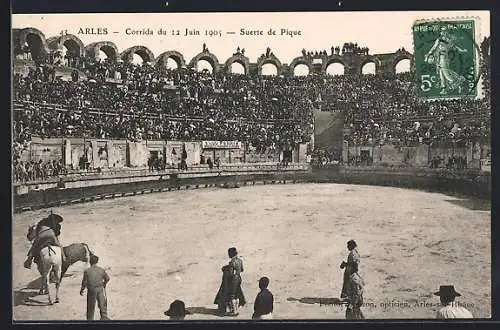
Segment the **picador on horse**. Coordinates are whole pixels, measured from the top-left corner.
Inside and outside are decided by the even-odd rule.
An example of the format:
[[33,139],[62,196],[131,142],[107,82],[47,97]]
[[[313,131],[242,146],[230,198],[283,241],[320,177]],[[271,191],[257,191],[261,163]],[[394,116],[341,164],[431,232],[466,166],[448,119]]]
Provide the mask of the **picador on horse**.
[[62,278],[70,266],[79,261],[86,262],[89,268],[90,257],[95,255],[90,249],[86,243],[74,243],[64,247],[61,244],[58,239],[61,231],[61,223],[64,219],[58,214],[51,214],[37,223],[29,226],[27,234],[27,239],[33,243],[28,253],[28,257],[24,263],[24,267],[30,269],[34,260],[42,278],[42,282],[39,294],[49,294],[49,305],[52,301],[49,291],[49,281],[56,284],[56,298],[54,302],[59,302],[58,294],[60,285]]
[[[24,267],[30,269],[34,258],[35,263],[39,265],[40,256],[40,252],[44,247],[56,246],[60,247],[62,252],[62,262],[66,262],[66,258],[63,247],[58,240],[61,230],[61,222],[63,222],[63,218],[59,215],[50,213],[50,215],[38,222],[38,224],[34,227],[30,227],[27,237],[29,238],[35,236],[33,243],[28,253],[28,257],[24,263]],[[34,229],[35,233],[31,233]]]

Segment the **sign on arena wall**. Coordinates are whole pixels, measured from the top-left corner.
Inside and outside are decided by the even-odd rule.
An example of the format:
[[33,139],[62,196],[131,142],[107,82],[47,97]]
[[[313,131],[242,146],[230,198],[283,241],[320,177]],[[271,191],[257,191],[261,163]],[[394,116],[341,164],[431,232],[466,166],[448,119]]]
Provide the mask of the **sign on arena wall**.
[[241,149],[241,142],[237,141],[202,141],[202,148],[205,149]]

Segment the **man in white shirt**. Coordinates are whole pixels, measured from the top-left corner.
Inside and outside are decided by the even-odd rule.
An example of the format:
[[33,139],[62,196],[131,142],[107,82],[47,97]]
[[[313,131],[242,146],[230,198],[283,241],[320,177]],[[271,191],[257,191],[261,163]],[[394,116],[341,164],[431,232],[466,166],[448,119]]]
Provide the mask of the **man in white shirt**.
[[461,294],[455,291],[454,286],[450,285],[440,286],[440,290],[434,293],[434,295],[440,296],[440,300],[443,307],[438,311],[436,317],[439,319],[450,319],[454,318],[459,319],[473,318],[472,313],[465,308],[461,306],[455,302],[455,298],[461,296]]

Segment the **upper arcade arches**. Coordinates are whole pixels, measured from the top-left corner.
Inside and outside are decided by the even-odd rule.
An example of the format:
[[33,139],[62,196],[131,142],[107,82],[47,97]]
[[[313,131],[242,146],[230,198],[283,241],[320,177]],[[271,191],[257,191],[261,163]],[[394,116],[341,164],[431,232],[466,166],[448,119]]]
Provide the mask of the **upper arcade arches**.
[[275,66],[276,68],[276,73],[277,75],[281,74],[283,66],[281,62],[279,60],[273,53],[267,55],[262,55],[259,59],[257,63],[257,73],[258,75],[262,75],[263,71],[263,66],[267,64],[271,64]]
[[35,28],[25,28],[20,30],[16,31],[17,37],[17,46],[15,49],[25,53],[28,52],[31,54],[31,58],[36,61],[43,62],[48,59],[48,54],[50,53],[45,36],[41,31]]
[[334,61],[329,64],[326,69],[325,72],[326,75],[334,76],[343,75],[346,73],[346,69],[345,65],[340,62]]
[[393,55],[391,61],[391,72],[396,73],[408,71],[413,71],[413,55],[404,49],[400,49],[395,53]]
[[99,53],[100,55],[100,51],[104,52],[108,59],[112,61],[116,61],[118,58],[118,53],[119,55],[118,49],[114,43],[109,41],[105,41],[101,42],[98,42],[92,43],[86,46],[85,50],[86,50],[87,55],[96,60],[100,59]]
[[394,68],[396,74],[400,73],[409,72],[411,71],[411,63],[410,59],[400,59],[396,64]]
[[237,63],[241,65],[242,66],[244,70],[244,74],[249,74],[250,70],[250,63],[249,59],[245,56],[243,54],[239,53],[240,54],[235,54],[225,61],[224,68],[226,72],[231,73],[233,72],[232,67],[233,63]]
[[65,48],[67,52],[74,56],[80,56],[78,57],[84,56],[85,51],[85,47],[82,41],[76,36],[72,34],[66,34],[66,35],[54,37],[47,39],[48,47],[53,52],[61,51]]
[[141,58],[143,62],[153,62],[154,60],[154,55],[151,50],[150,50],[146,47],[138,45],[139,46],[134,46],[127,49],[120,54],[120,58],[125,62],[132,62],[134,54],[136,54]]
[[[222,64],[218,59],[203,43],[203,50],[191,59],[187,65],[185,58],[180,52],[173,50],[164,52],[155,58],[154,54],[147,47],[139,45],[126,49],[120,53],[116,45],[110,41],[95,42],[85,46],[78,37],[71,34],[56,36],[47,39],[41,31],[35,28],[29,27],[21,29],[12,29],[13,45],[13,51],[16,59],[34,60],[40,63],[54,60],[54,56],[63,55],[65,59],[77,66],[85,62],[75,58],[90,57],[96,60],[100,58],[108,58],[113,61],[121,59],[128,62],[153,62],[158,66],[165,68],[183,68],[187,66],[196,69],[201,65],[207,65],[204,61],[209,63],[215,73],[221,70],[231,73],[236,73],[262,75],[264,66],[271,63],[276,69],[276,74],[296,75],[315,74],[328,74],[330,65],[337,63],[347,75],[361,74],[365,65],[375,65],[375,71],[369,69],[369,73],[383,74],[394,74],[414,70],[413,55],[403,48],[391,53],[369,55],[365,53],[350,53],[342,54],[334,50],[328,55],[324,52],[304,54],[291,60],[289,65],[282,63],[273,53],[269,47],[255,62],[250,62],[245,55],[244,49],[238,50]],[[487,54],[489,48],[486,40],[481,47],[482,53]],[[300,70],[296,69],[300,65]]]
[[265,76],[275,76],[279,74],[278,68],[277,67],[274,63],[269,62],[264,64],[263,64],[260,69],[260,75]]
[[299,64],[295,66],[293,70],[293,76],[306,76],[310,74],[311,72],[311,71],[307,65],[303,64]]
[[368,61],[370,62],[367,62],[361,66],[361,74],[368,74],[375,75],[377,70],[376,71],[376,66],[374,62]]
[[197,70],[198,68],[198,62],[202,60],[204,60],[208,62],[212,67],[212,69],[214,73],[218,71],[219,69],[219,62],[216,56],[208,51],[204,51],[195,56],[189,63],[189,67],[193,68]]
[[229,70],[226,71],[227,73],[244,75],[246,74],[244,66],[238,62],[233,62],[231,65],[230,69],[230,73]]
[[167,68],[167,63],[169,58],[175,61],[177,65],[178,68],[182,68],[186,66],[186,63],[183,55],[179,52],[174,50],[170,50],[163,53],[159,55],[156,59],[156,65],[157,65],[163,68]]
[[359,68],[359,73],[362,74],[378,74],[381,70],[382,65],[382,61],[376,56],[370,55],[362,55],[361,62],[361,64]]
[[347,64],[343,57],[340,55],[335,54],[329,56],[325,59],[323,61],[321,69],[321,72],[325,74],[328,74],[327,70],[330,65],[334,64],[338,64],[342,65],[344,71],[347,65]]
[[[293,59],[291,63],[289,65],[289,73],[292,75],[296,75],[296,67],[304,65],[307,66],[308,71],[307,75],[313,72],[313,61],[309,58],[302,56]],[[300,69],[302,70],[297,70],[301,72],[304,70]]]

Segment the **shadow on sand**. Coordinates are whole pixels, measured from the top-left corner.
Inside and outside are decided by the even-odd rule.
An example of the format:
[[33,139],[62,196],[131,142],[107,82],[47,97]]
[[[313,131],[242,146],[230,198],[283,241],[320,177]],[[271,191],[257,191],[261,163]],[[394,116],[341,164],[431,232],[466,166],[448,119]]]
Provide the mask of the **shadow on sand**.
[[192,314],[201,314],[208,315],[221,316],[221,317],[223,316],[219,314],[218,309],[214,309],[203,307],[190,307],[185,309],[191,313]]
[[[48,306],[48,301],[45,295],[38,294],[42,284],[42,277],[38,277],[38,278],[28,283],[26,287],[13,292],[13,302],[14,306],[24,305],[29,306]],[[32,298],[38,296],[44,301],[37,300]]]
[[39,295],[39,290],[41,286],[42,282],[42,278],[40,277],[30,282],[25,288],[14,291],[13,298],[13,302],[14,306],[24,305],[33,306],[42,306],[46,304],[31,298]]
[[465,199],[446,200],[447,202],[475,211],[490,211],[491,209],[491,200],[487,200],[474,198],[467,198]]
[[312,297],[296,298],[290,297],[286,299],[288,300],[286,301],[297,301],[304,304],[311,304],[330,305],[343,305],[342,301],[338,298],[330,298]]
[[40,307],[43,303],[39,301],[32,299],[32,297],[38,296],[38,290],[33,290],[22,289],[14,291],[13,300],[13,302],[14,306],[25,305],[40,305]]
[[37,289],[37,290],[41,288],[42,282],[42,277],[38,277],[38,278],[34,280],[27,284],[26,289]]

